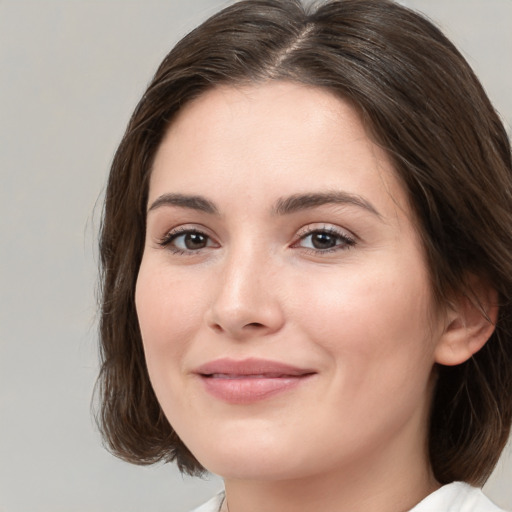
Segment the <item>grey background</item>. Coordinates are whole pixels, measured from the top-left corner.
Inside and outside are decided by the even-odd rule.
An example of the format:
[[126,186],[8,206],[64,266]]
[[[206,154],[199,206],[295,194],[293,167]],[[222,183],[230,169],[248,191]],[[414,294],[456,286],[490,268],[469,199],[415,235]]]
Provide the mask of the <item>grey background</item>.
[[[209,497],[222,484],[214,477],[205,481],[181,477],[172,465],[141,469],[116,460],[103,449],[88,410],[96,373],[96,237],[102,192],[113,153],[131,112],[160,60],[180,37],[227,2],[216,0],[0,0],[0,417],[0,512],[86,512],[184,511]],[[401,3],[422,10],[438,22],[464,51],[509,126],[512,122],[512,0],[408,0]],[[512,508],[512,460],[510,447],[485,489],[503,507]]]

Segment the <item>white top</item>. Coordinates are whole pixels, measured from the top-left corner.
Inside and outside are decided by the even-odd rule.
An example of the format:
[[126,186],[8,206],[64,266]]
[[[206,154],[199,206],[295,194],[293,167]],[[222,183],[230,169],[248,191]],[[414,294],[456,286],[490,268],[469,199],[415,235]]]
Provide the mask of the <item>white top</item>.
[[[490,501],[483,493],[481,489],[473,487],[463,482],[455,482],[444,486],[428,496],[408,512],[505,512]],[[222,491],[209,501],[190,512],[219,512],[225,495]]]
[[221,508],[224,498],[224,492],[221,492],[215,496],[206,503],[197,508],[196,508],[190,512],[219,512]]
[[410,512],[505,512],[487,498],[483,493],[481,489],[473,487],[463,482],[455,482],[444,486],[428,496],[413,508]]

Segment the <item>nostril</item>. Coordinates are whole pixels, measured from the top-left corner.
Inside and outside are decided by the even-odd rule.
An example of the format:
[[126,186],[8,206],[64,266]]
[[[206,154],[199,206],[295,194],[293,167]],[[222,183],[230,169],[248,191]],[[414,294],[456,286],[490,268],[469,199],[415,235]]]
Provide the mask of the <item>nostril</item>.
[[211,326],[213,330],[219,332],[219,333],[224,331],[223,330],[222,327],[218,324],[214,324]]
[[255,322],[247,324],[246,325],[245,327],[252,328],[259,328],[263,327],[263,324]]

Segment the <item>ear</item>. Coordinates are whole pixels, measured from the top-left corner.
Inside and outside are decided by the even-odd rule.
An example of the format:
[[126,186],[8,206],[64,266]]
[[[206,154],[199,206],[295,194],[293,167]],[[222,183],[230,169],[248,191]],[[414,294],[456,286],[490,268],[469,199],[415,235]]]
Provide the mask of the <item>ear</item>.
[[495,289],[481,279],[470,275],[468,290],[468,294],[460,293],[450,305],[446,314],[446,322],[444,331],[438,341],[435,352],[435,359],[437,363],[449,366],[457,365],[463,363],[484,346],[494,331],[498,315],[498,294]]

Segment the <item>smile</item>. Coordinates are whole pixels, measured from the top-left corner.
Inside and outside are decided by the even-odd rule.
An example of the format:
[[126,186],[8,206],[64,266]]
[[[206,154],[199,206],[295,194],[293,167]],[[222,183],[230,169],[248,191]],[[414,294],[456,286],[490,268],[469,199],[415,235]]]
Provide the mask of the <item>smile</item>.
[[220,359],[205,364],[198,368],[195,372],[199,377],[208,393],[218,399],[233,404],[248,404],[269,398],[296,387],[317,373],[310,369],[304,369],[273,361],[258,359],[247,359],[240,361],[229,359]]

